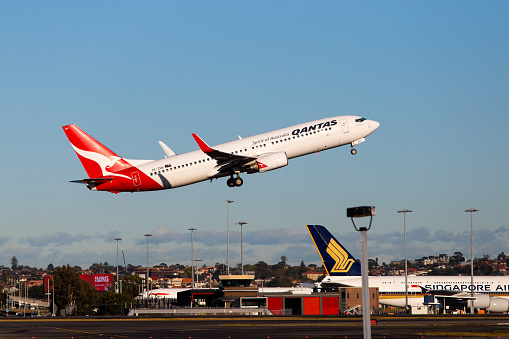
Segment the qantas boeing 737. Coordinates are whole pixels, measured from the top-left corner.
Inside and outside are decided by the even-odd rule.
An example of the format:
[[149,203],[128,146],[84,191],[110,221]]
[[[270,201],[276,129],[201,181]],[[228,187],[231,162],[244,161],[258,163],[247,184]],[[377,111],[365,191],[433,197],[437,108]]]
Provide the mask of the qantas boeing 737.
[[125,192],[150,191],[175,188],[215,178],[229,177],[226,184],[230,187],[238,187],[244,183],[239,173],[250,173],[265,172],[286,166],[289,159],[341,146],[351,144],[351,154],[357,154],[354,146],[362,142],[379,127],[380,123],[358,116],[338,116],[309,122],[237,140],[217,145],[211,147],[195,134],[192,134],[200,150],[177,155],[161,141],[159,142],[167,156],[160,160],[134,160],[122,158],[90,136],[74,124],[63,126],[64,131],[90,178],[74,181],[84,183],[90,190],[107,191],[114,193]]

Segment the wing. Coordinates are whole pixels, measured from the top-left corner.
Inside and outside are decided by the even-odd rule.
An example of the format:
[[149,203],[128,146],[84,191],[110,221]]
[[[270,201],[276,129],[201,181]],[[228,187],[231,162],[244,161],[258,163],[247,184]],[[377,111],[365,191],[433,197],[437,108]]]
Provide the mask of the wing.
[[202,152],[203,152],[212,158],[217,161],[218,167],[218,171],[221,173],[230,172],[234,171],[234,167],[243,167],[251,163],[256,162],[256,157],[245,156],[223,152],[212,148],[206,143],[197,135],[193,133],[192,135],[195,140],[200,148]]
[[89,189],[96,187],[102,184],[112,180],[115,179],[111,176],[108,177],[95,178],[91,178],[85,179],[70,181],[73,183],[81,183],[86,184]]
[[357,284],[358,285],[352,284],[350,284],[346,282],[334,281],[324,281],[325,279],[320,282],[320,284],[321,286],[326,287],[361,287]]
[[431,294],[437,297],[443,298],[454,299],[468,300],[469,299],[476,299],[476,297],[471,297],[470,292],[461,291],[441,290],[433,290],[429,289],[431,290],[426,290],[427,294]]

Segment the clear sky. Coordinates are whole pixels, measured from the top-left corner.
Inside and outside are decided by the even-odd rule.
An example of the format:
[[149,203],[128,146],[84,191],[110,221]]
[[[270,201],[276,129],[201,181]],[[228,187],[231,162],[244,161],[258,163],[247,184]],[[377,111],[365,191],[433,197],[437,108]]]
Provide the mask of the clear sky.
[[[386,261],[403,259],[403,216],[396,211],[406,208],[415,211],[407,216],[408,258],[460,251],[470,257],[470,215],[463,210],[473,207],[481,211],[474,215],[475,256],[508,251],[509,233],[506,212],[508,208],[509,44],[508,1],[385,2],[315,1],[156,1],[83,1],[79,2],[1,1],[0,6],[0,79],[1,203],[0,264],[7,265],[15,255],[20,264],[41,267],[68,264],[87,267],[94,262],[116,262],[116,236],[127,263],[146,265],[146,233],[150,233],[150,266],[161,262],[190,264],[190,227],[194,227],[195,257],[209,265],[226,260],[226,199],[235,200],[230,206],[230,262],[240,263],[240,233],[235,221],[249,222],[244,228],[244,263],[276,263],[285,254],[290,264],[321,262],[304,225],[319,224],[326,226],[358,257],[359,238],[346,214],[347,206],[374,205],[378,211],[368,235],[368,255]],[[212,145],[324,117],[356,114],[381,122],[381,127],[357,148],[358,154],[351,157],[348,146],[289,161],[289,167],[264,174],[245,175],[242,188],[228,188],[224,179],[166,191],[121,195],[88,191],[84,186],[68,182],[87,176],[60,127],[73,122],[126,159],[159,159],[165,155],[157,143],[161,139],[178,154],[198,149],[190,133],[197,133]]]

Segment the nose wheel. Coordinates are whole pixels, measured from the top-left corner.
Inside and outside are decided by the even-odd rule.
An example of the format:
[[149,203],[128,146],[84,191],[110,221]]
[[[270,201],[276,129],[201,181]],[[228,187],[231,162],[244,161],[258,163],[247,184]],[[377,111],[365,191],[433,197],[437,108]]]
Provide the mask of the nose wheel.
[[227,181],[228,188],[229,187],[238,187],[242,186],[243,182],[243,179],[239,176],[238,175],[235,179],[232,175]]
[[352,147],[351,149],[351,153],[352,155],[356,155],[357,154],[357,150],[356,149]]

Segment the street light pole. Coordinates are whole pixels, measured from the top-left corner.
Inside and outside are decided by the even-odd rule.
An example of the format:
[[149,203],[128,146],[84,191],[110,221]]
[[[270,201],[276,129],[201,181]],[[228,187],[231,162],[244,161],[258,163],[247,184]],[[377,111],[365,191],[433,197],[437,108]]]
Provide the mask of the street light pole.
[[407,247],[406,226],[406,213],[414,212],[412,210],[406,209],[402,209],[404,210],[399,210],[398,213],[403,213],[404,215],[404,237],[405,257],[405,266],[404,264],[405,272],[405,307],[408,313],[408,277],[407,256]]
[[153,235],[147,233],[143,236],[147,237],[147,266],[146,283],[147,303],[148,303],[149,295],[149,251],[148,240],[150,236],[152,236]]
[[191,263],[192,269],[192,284],[191,288],[194,289],[194,256],[193,241],[194,243],[193,236],[193,232],[198,229],[194,228],[189,228],[188,230],[192,231],[191,232],[191,241],[192,259]]
[[[194,268],[195,262],[197,267],[198,260],[199,261],[203,261],[203,259],[193,259],[192,262],[192,277],[193,281],[192,283],[194,286]],[[193,308],[194,294],[195,293],[191,292],[191,308]],[[197,275],[196,273],[196,279],[198,285],[198,273]],[[192,289],[194,288],[193,286]],[[197,269],[196,272],[197,273]]]
[[[198,262],[203,261],[205,260],[202,259],[194,259],[194,261],[197,269]],[[196,283],[197,287],[199,283],[198,274],[198,270],[196,270]]]
[[55,288],[54,287],[54,280],[53,276],[50,276],[52,281],[52,301],[53,305],[52,310],[52,316],[55,316],[55,309],[54,292]]
[[[371,227],[373,217],[376,213],[374,206],[361,206],[359,207],[347,208],[347,217],[350,217],[356,231],[359,231],[360,235],[361,255],[362,292],[362,300],[363,322],[363,331],[364,339],[371,339],[370,303],[369,292],[368,266],[367,243],[367,232]],[[363,227],[357,228],[353,218],[366,217],[371,216],[369,227]]]
[[[464,211],[466,212],[470,212],[471,216],[471,287],[470,285],[471,292],[471,296],[473,299],[474,295],[474,285],[473,281],[474,269],[473,244],[473,212],[477,212],[480,210],[472,208],[471,208]],[[470,313],[473,314],[474,312],[474,301],[472,298],[471,302]]]
[[229,276],[230,272],[230,268],[229,251],[229,204],[235,202],[232,200],[226,200],[227,204],[227,273]]
[[243,225],[248,224],[247,222],[236,222],[236,225],[240,225],[241,229],[241,274],[244,275],[243,264],[243,246],[242,233],[242,229]]
[[119,278],[118,261],[118,241],[122,239],[120,238],[116,238],[114,239],[117,243],[117,263],[116,267],[117,273],[116,271],[117,280],[116,293],[119,293]]

